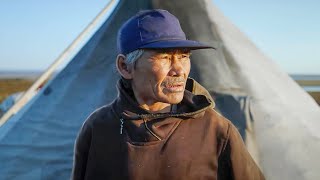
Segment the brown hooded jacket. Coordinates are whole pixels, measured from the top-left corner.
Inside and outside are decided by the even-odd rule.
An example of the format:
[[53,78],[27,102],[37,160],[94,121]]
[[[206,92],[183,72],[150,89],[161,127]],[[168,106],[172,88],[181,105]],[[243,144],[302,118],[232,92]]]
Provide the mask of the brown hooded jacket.
[[169,113],[153,114],[139,107],[130,89],[125,88],[121,82],[118,83],[119,95],[114,102],[95,111],[85,122],[76,141],[72,179],[106,179],[161,180],[168,179],[172,180],[201,179],[224,179],[255,180],[264,179],[264,177],[246,149],[240,135],[235,127],[231,122],[220,115],[213,109],[214,103],[208,92],[194,80],[188,79],[184,97],[181,103],[177,105],[176,111]]

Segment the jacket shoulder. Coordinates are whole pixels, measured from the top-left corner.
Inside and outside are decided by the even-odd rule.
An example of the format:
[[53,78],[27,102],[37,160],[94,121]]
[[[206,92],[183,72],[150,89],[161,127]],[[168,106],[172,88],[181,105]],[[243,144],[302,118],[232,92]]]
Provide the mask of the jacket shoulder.
[[217,150],[219,158],[219,162],[218,175],[219,179],[240,179],[253,180],[259,179],[263,180],[264,177],[260,169],[247,150],[245,145],[242,139],[240,134],[235,126],[226,118],[221,115],[213,109],[209,108],[206,112],[215,128],[216,134],[218,139],[218,143]]
[[115,118],[115,114],[113,110],[113,104],[109,104],[104,106],[103,106],[97,109],[90,114],[86,120],[85,119],[84,125],[93,127],[94,126],[104,124],[108,124],[113,122],[111,121]]
[[232,125],[232,122],[223,116],[215,110],[212,108],[208,108],[205,112],[205,116],[211,117],[209,119],[214,126],[216,130],[217,134],[217,137],[220,138],[227,140],[229,137],[229,132]]

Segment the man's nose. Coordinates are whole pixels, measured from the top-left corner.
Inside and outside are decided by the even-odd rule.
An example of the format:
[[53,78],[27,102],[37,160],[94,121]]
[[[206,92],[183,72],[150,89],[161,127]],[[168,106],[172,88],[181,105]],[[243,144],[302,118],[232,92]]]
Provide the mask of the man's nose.
[[183,65],[180,59],[176,57],[171,57],[173,58],[170,71],[169,72],[169,76],[183,76],[185,72]]

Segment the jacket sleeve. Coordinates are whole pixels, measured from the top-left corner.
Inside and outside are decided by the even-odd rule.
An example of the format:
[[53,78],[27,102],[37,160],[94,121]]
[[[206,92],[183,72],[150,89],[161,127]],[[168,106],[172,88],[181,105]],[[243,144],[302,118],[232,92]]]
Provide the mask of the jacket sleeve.
[[74,180],[83,180],[85,177],[86,169],[87,165],[88,155],[90,147],[92,134],[92,129],[88,123],[87,124],[87,120],[83,125],[79,133],[75,143],[74,154],[74,159],[72,172],[71,179]]
[[265,180],[264,176],[259,168],[247,150],[245,145],[238,131],[234,125],[230,122],[227,134],[227,140],[223,151],[219,157],[219,162],[218,173],[219,179],[251,180]]

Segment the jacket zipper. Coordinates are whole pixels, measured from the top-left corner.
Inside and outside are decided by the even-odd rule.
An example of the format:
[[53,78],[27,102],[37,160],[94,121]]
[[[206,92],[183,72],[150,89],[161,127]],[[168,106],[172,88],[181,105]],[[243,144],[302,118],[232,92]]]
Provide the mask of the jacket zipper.
[[122,118],[120,120],[121,124],[120,122],[120,134],[123,134],[123,129],[124,125],[123,127],[124,122]]

